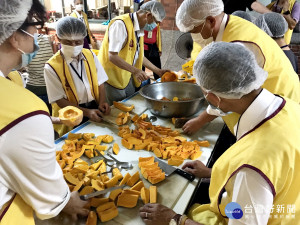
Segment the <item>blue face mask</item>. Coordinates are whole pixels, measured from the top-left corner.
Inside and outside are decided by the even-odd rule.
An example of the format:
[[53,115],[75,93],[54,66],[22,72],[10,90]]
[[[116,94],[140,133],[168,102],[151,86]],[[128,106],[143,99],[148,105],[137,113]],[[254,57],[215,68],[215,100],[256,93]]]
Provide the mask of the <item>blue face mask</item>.
[[144,30],[149,31],[151,31],[158,25],[154,22],[150,24],[146,24],[144,28]]
[[37,41],[38,34],[36,33],[33,35],[23,30],[21,31],[28,35],[34,38],[34,51],[31,53],[26,53],[22,50],[18,48],[18,49],[22,54],[22,60],[21,64],[18,65],[16,69],[19,69],[24,67],[28,65],[36,55],[38,51],[40,48]]

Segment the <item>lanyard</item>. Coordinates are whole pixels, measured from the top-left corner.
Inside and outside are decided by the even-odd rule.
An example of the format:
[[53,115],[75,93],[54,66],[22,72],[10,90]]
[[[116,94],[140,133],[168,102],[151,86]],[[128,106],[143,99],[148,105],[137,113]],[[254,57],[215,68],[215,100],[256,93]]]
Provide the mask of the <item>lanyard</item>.
[[83,83],[82,73],[82,69],[83,71],[82,66],[82,59],[81,62],[81,74],[80,76],[78,72],[70,62],[70,65],[73,70]]

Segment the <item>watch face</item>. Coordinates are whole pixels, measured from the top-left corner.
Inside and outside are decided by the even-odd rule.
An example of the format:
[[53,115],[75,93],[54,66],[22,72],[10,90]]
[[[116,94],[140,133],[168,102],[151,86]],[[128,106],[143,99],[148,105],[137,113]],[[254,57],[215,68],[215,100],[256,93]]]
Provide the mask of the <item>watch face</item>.
[[177,222],[173,219],[172,218],[169,224],[170,225],[177,225]]

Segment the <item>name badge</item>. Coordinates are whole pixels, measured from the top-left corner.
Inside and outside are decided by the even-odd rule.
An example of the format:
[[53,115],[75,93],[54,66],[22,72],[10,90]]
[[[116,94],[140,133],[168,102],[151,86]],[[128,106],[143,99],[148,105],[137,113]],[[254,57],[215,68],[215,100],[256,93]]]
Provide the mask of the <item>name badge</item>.
[[148,38],[151,39],[152,37],[152,31],[148,31]]

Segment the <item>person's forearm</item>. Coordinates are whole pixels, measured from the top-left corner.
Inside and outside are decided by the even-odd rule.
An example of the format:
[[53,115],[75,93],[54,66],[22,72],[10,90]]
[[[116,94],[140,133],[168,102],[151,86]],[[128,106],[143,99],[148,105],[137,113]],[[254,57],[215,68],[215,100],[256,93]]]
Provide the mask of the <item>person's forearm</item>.
[[272,12],[272,11],[263,5],[259,2],[258,1],[254,1],[251,5],[251,8],[255,11],[262,14]]
[[218,117],[213,115],[208,114],[206,110],[202,112],[198,117],[203,123],[203,125],[214,120],[214,119]]
[[136,73],[134,72],[138,69],[133,66],[129,64],[116,53],[110,53],[109,51],[109,60],[114,64],[120,68],[130,72],[132,73]]
[[287,22],[288,24],[289,29],[293,30],[295,27],[297,23],[291,16],[292,15],[284,15],[283,13],[283,16]]
[[143,66],[149,69],[154,72],[154,73],[159,74],[159,68],[154,65],[145,57],[143,59]]
[[102,84],[98,87],[99,91],[99,96],[100,94],[99,98],[100,102],[99,100],[99,105],[100,105],[107,102],[106,99],[106,95],[104,83]]
[[83,111],[83,115],[86,116],[87,116],[89,109],[81,107],[76,104],[69,101],[65,99],[61,99],[56,101],[57,105],[61,108],[63,108],[67,106],[73,106],[78,108],[82,110]]

